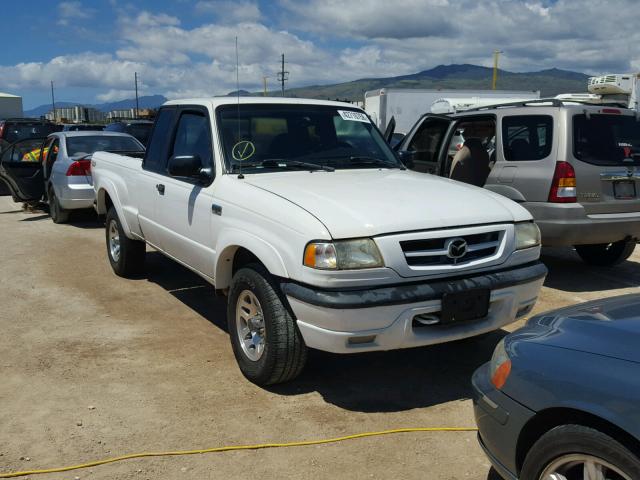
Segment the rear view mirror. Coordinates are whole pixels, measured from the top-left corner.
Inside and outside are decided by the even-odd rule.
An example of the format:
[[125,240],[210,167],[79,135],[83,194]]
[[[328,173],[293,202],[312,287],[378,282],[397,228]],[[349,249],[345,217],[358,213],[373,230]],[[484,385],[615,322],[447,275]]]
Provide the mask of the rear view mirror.
[[397,152],[398,157],[401,162],[409,169],[413,169],[414,167],[414,162],[415,152],[404,150]]
[[211,170],[203,168],[203,164],[199,155],[195,154],[196,155],[182,155],[172,156],[169,160],[167,169],[170,175],[176,177],[181,177],[192,178],[198,180],[205,181],[211,178]]

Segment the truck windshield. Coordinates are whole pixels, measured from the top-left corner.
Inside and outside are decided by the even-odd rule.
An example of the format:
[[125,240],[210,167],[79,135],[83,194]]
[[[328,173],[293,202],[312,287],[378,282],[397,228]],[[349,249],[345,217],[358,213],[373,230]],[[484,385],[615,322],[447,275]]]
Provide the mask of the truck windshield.
[[574,155],[577,159],[594,165],[607,166],[640,165],[640,122],[636,120],[635,116],[607,114],[592,114],[588,116],[581,114],[573,117]]
[[97,151],[126,152],[142,152],[144,149],[135,139],[127,136],[92,135],[86,136],[66,137],[66,143],[67,155],[71,157],[83,154],[91,154]]
[[235,173],[240,166],[247,173],[271,172],[283,169],[322,169],[326,170],[356,168],[404,168],[387,145],[379,132],[364,113],[355,109],[318,105],[245,104],[220,106],[217,110],[218,119],[227,169]]

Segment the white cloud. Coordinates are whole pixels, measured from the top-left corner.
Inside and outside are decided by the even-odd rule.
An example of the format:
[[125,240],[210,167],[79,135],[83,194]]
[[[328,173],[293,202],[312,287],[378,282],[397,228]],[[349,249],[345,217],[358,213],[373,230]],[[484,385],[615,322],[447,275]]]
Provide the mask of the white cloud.
[[196,3],[195,8],[196,12],[201,13],[212,14],[216,16],[219,22],[223,23],[238,22],[259,22],[263,17],[257,2],[251,1],[213,0],[201,0]]
[[62,26],[66,26],[75,21],[82,21],[91,18],[95,12],[93,9],[85,7],[80,1],[74,1],[63,1],[58,4],[58,19],[57,23]]
[[[191,9],[203,18],[197,26],[185,26],[178,17],[159,12],[138,11],[132,6],[118,7],[121,15],[113,33],[115,51],[111,54],[96,54],[81,51],[53,58],[49,61],[0,66],[0,90],[47,88],[50,79],[59,87],[102,89],[100,101],[131,95],[134,70],[140,74],[146,92],[164,94],[171,97],[223,94],[235,89],[235,36],[239,39],[241,89],[262,90],[262,76],[269,76],[269,86],[274,89],[281,53],[285,53],[292,86],[333,83],[367,77],[404,75],[430,68],[439,64],[470,63],[491,66],[493,49],[504,50],[500,66],[517,72],[555,67],[592,73],[621,72],[640,69],[640,30],[625,26],[640,24],[640,13],[635,0],[610,0],[603,9],[599,0],[557,0],[493,0],[485,2],[474,0],[359,0],[309,0],[302,2],[279,0],[275,9],[261,11],[254,0],[201,0]],[[86,25],[93,11],[76,0],[58,3],[59,19]],[[620,23],[621,13],[625,18],[624,26]]]

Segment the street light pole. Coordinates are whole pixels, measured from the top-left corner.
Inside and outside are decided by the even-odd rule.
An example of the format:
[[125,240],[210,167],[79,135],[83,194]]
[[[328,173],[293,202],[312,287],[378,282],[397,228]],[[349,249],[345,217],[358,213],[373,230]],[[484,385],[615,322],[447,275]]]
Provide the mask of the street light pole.
[[136,107],[135,114],[135,118],[138,119],[139,115],[139,108],[138,89],[138,85],[137,72],[134,72],[135,93]]
[[495,49],[493,53],[494,57],[493,77],[492,82],[492,90],[496,90],[498,74],[498,65],[499,55],[504,52]]
[[57,120],[56,109],[55,104],[54,89],[54,85],[52,80],[51,82],[51,89],[52,105],[52,109],[54,121],[55,123]]

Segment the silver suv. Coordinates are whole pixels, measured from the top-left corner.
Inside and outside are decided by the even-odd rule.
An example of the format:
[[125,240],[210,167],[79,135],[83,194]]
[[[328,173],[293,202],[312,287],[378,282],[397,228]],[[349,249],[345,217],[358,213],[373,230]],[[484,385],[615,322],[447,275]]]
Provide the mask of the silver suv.
[[[622,262],[632,253],[640,233],[640,116],[630,109],[545,99],[536,101],[475,109],[452,115],[427,114],[420,118],[409,133],[395,148],[406,165],[415,170],[447,177],[485,188],[501,194],[519,203],[530,211],[541,229],[543,246],[573,246],[584,261],[596,265],[612,265]],[[458,131],[464,131],[464,145],[457,152],[454,145]]]

